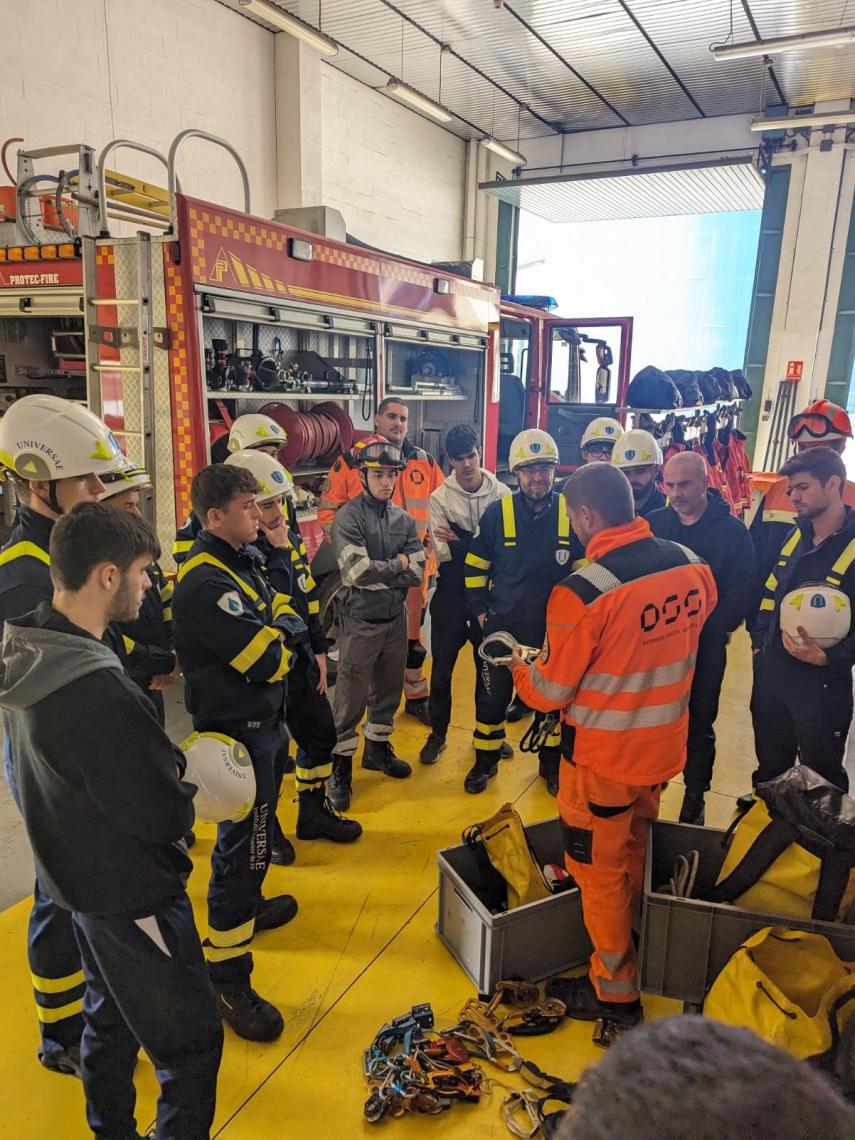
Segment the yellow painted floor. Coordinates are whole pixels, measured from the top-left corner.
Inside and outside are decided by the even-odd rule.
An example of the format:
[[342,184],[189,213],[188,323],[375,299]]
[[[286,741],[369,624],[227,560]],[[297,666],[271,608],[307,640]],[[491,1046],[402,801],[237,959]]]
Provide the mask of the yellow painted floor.
[[[291,868],[270,868],[266,892],[292,892],[300,902],[300,915],[284,929],[260,935],[255,944],[255,987],[284,1010],[287,1030],[273,1045],[251,1045],[226,1030],[214,1136],[235,1140],[281,1137],[341,1140],[374,1132],[361,1115],[366,1094],[361,1075],[361,1055],[379,1027],[417,1002],[431,1001],[439,1025],[452,1023],[474,988],[434,933],[437,909],[435,851],[459,842],[462,829],[512,799],[527,824],[555,816],[554,804],[537,777],[534,758],[519,755],[501,765],[499,775],[479,798],[464,794],[461,779],[471,763],[472,665],[461,658],[449,746],[433,769],[416,762],[426,730],[405,716],[394,738],[398,753],[414,762],[414,777],[401,783],[357,770],[353,814],[363,823],[366,836],[350,849],[296,841],[297,863]],[[36,1061],[37,1036],[25,954],[27,899],[0,914],[0,957],[4,992],[0,1045],[0,1137],[76,1140],[87,1138],[81,1084],[72,1078],[46,1073]],[[732,647],[718,724],[719,752],[713,792],[707,797],[707,823],[723,827],[731,816],[734,797],[748,788],[753,756],[749,714],[750,656],[746,638],[739,636]],[[440,1118],[414,1116],[384,1123],[380,1129],[394,1136],[507,1137],[500,1113],[502,1087],[476,1105],[456,1105]],[[572,1080],[602,1054],[591,1042],[592,1025],[567,1021],[553,1035],[521,1041],[523,1052],[553,1074]],[[204,896],[214,828],[199,825],[190,890],[201,929],[205,928]],[[142,1131],[152,1123],[157,1090],[152,1067],[144,1056],[137,1069],[138,1121]],[[665,792],[662,817],[675,819],[683,792],[677,781]],[[679,1011],[678,1003],[650,997],[644,1003],[648,1018]],[[279,813],[287,834],[293,835],[295,804],[283,794]],[[511,741],[518,740],[528,721],[508,727]]]

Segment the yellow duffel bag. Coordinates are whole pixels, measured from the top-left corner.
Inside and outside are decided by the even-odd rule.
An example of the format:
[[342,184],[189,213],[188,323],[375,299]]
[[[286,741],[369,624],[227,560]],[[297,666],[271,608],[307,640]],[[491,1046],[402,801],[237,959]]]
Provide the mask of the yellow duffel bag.
[[731,958],[713,983],[704,1003],[704,1014],[730,1025],[751,1029],[764,1040],[801,1059],[829,1056],[836,1049],[841,1030],[855,1008],[855,976],[851,965],[840,961],[825,936],[778,927],[766,927],[754,934]]
[[716,885],[704,895],[706,901],[730,904],[774,915],[831,921],[844,918],[855,895],[855,801],[801,764],[773,780],[757,786],[755,804],[735,822],[727,836],[729,847]]

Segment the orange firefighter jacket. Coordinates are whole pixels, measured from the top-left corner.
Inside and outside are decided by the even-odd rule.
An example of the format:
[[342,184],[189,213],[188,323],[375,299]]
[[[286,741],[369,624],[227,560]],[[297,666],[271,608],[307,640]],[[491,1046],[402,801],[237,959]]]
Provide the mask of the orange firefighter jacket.
[[547,608],[547,629],[542,653],[534,663],[513,668],[518,695],[529,705],[544,712],[561,708],[563,721],[576,727],[573,761],[615,781],[631,785],[650,785],[672,778],[685,764],[689,698],[701,628],[717,601],[715,582],[707,564],[684,546],[653,537],[647,521],[638,517],[631,523],[601,531],[586,546],[587,564],[554,587]]
[[[429,495],[445,481],[438,463],[426,452],[405,442],[403,452],[408,466],[398,475],[391,501],[409,513],[415,522],[420,541],[424,542],[428,532],[429,522],[428,501]],[[342,454],[330,470],[317,512],[325,537],[329,539],[336,510],[362,493],[363,487],[353,451]]]

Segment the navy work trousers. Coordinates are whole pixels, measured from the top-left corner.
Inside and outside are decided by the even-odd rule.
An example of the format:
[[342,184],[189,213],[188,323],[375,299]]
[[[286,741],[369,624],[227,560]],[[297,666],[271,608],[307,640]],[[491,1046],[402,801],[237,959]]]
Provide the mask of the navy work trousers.
[[135,917],[125,914],[98,916],[73,914],[74,927],[86,976],[82,1066],[88,1125],[96,1136],[119,1140],[135,1135],[135,1092],[132,1075],[140,1046],[153,1062],[160,1087],[157,1116],[156,1140],[208,1140],[214,1114],[217,1078],[223,1042],[223,1031],[188,897],[183,893],[153,909],[150,915]]
[[244,820],[219,824],[212,859],[208,895],[208,937],[204,944],[212,981],[219,990],[247,983],[253,968],[251,945],[256,914],[262,900],[262,886],[270,861],[271,846],[275,837],[274,822],[277,788],[276,762],[285,745],[285,731],[282,719],[259,722],[193,722],[197,731],[217,731],[233,737],[243,743],[251,755],[256,781],[256,798],[252,810]]
[[463,590],[444,589],[439,585],[430,604],[431,626],[430,635],[432,663],[430,679],[429,711],[432,730],[441,737],[445,738],[450,723],[452,704],[452,682],[453,672],[460,652],[469,641],[471,645],[476,672],[480,662],[477,651],[482,638],[479,622],[469,613]]

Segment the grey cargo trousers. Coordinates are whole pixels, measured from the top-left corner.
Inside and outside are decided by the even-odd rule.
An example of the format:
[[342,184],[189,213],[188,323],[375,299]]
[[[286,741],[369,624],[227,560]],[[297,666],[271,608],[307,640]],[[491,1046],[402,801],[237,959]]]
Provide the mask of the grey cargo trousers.
[[351,757],[355,754],[359,740],[356,728],[367,706],[367,718],[364,728],[365,739],[382,742],[387,741],[394,729],[394,717],[401,700],[408,649],[406,611],[402,609],[401,613],[389,622],[373,623],[342,615],[340,626],[338,671],[334,694],[334,715],[337,734],[336,754]]

